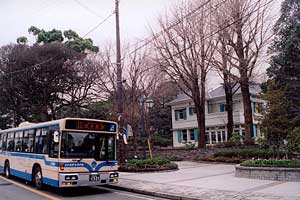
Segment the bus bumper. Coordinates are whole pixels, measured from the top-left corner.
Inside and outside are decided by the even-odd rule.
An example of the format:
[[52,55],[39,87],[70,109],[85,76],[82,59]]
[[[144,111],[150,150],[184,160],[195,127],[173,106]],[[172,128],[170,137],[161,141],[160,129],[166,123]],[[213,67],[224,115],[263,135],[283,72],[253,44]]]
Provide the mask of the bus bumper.
[[118,182],[118,172],[91,172],[89,173],[59,173],[59,187],[72,187],[87,186],[102,185],[116,183]]

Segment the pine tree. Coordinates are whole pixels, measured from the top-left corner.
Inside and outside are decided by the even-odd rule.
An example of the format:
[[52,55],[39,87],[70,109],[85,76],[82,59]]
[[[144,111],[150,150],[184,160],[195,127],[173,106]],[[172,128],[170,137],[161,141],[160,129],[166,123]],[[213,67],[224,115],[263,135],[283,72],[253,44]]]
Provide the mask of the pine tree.
[[283,118],[287,117],[291,121],[291,125],[290,129],[300,126],[300,0],[285,0],[282,4],[281,12],[282,12],[281,16],[277,22],[274,29],[276,34],[274,40],[271,50],[274,55],[271,60],[271,66],[267,71],[269,76],[271,80],[275,82],[274,84],[283,89],[285,97],[289,103],[289,105],[287,109],[287,113],[283,113],[281,114]]

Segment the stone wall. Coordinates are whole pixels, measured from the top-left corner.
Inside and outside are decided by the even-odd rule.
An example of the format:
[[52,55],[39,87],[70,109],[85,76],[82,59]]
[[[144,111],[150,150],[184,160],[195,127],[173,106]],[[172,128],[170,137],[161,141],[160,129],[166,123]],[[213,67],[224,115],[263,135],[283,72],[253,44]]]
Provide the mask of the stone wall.
[[281,181],[300,182],[300,168],[282,168],[262,167],[248,167],[244,166],[236,165],[235,169],[235,176],[237,177],[255,179],[270,180]]

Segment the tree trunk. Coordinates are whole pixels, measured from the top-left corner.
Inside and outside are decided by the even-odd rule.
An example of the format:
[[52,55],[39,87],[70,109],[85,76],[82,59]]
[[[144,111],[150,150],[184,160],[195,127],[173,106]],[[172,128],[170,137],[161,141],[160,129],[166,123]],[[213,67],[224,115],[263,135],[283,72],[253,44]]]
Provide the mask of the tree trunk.
[[224,86],[226,101],[227,120],[227,139],[228,141],[231,137],[233,132],[233,97],[232,86],[230,82],[231,81],[225,80],[225,73],[224,75]]
[[253,136],[253,124],[252,111],[250,98],[249,83],[248,78],[241,78],[240,84],[241,88],[242,95],[243,101],[244,110],[245,126],[245,133],[246,131],[245,140],[246,144],[250,144],[253,143],[252,134]]
[[193,98],[195,106],[196,113],[198,126],[198,134],[199,132],[198,141],[198,147],[199,149],[204,148],[206,147],[205,134],[205,80],[203,85],[201,82],[201,93],[198,86],[199,85],[195,85],[195,89],[193,92]]

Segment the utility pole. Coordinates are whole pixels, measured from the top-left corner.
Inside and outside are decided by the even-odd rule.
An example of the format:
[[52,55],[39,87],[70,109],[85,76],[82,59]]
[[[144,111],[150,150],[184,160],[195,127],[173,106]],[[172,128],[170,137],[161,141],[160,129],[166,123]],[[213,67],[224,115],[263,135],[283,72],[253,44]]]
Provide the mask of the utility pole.
[[[123,111],[123,100],[122,96],[123,92],[122,81],[122,76],[121,57],[120,38],[119,16],[119,0],[115,0],[115,6],[116,26],[116,56],[117,76],[117,89],[116,93],[117,103],[118,115],[121,115],[119,123],[120,128],[122,125],[123,127],[123,115],[122,117]],[[119,143],[119,160],[120,162],[124,162],[124,145],[122,140],[120,138]]]

